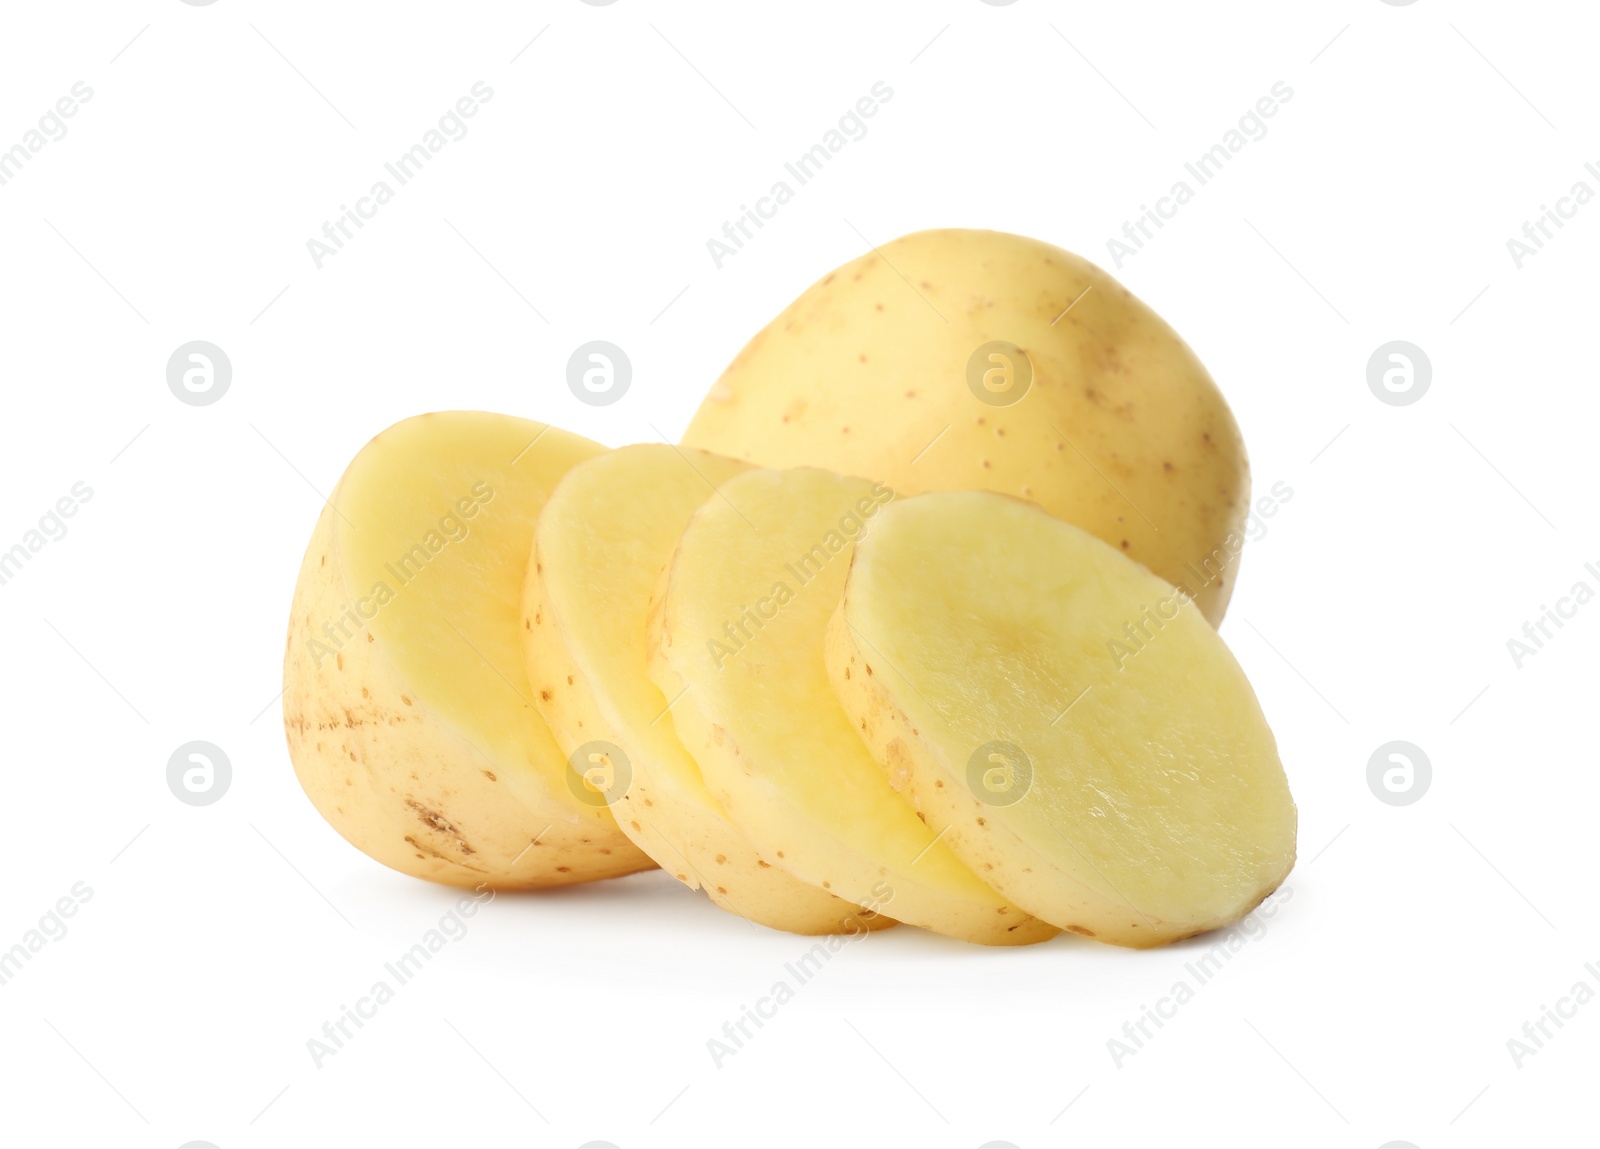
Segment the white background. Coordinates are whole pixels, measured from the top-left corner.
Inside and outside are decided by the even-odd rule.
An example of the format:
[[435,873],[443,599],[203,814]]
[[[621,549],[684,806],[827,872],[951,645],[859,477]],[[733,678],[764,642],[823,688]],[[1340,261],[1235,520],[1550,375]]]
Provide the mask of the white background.
[[[49,1145],[554,1145],[1081,1144],[1303,1146],[1590,1144],[1600,1004],[1587,1005],[1518,1069],[1506,1044],[1600,960],[1594,881],[1596,604],[1518,669],[1505,643],[1600,561],[1593,502],[1597,205],[1589,205],[1519,271],[1505,242],[1600,161],[1593,8],[1577,3],[979,3],[377,3],[122,1],[7,5],[0,29],[0,149],[15,143],[79,80],[94,96],[0,193],[1,544],[9,548],[77,481],[94,496],[0,593],[7,740],[0,950],[18,941],[78,881],[94,896],[0,993],[0,1103],[6,1143]],[[315,1069],[305,1043],[432,925],[454,897],[370,863],[320,821],[290,772],[276,699],[293,577],[322,498],[361,443],[394,420],[432,408],[485,408],[553,421],[611,445],[680,434],[703,392],[748,337],[820,274],[876,244],[924,226],[986,226],[1040,237],[1113,266],[1105,243],[1280,80],[1293,101],[1118,274],[1192,342],[1227,394],[1248,441],[1258,494],[1282,480],[1295,494],[1251,546],[1224,630],[1272,718],[1301,815],[1301,862],[1269,927],[1119,1068],[1106,1043],[1167,993],[1209,941],[1138,954],[1068,938],[1020,951],[990,951],[899,928],[849,948],[719,1070],[705,1042],[770,988],[807,944],[727,916],[657,873],[543,896],[501,897],[334,1058]],[[857,139],[719,271],[705,242],[881,79],[894,96]],[[480,79],[495,96],[438,158],[320,271],[305,244]],[[593,338],[619,343],[634,362],[633,389],[614,407],[580,405],[562,376],[571,349]],[[223,801],[191,809],[166,789],[167,756],[194,738],[224,747],[236,774]],[[225,348],[235,378],[214,407],[183,406],[165,385],[167,356],[194,338]],[[1394,738],[1422,746],[1434,766],[1431,790],[1402,809],[1381,803],[1366,786],[1368,756]],[[1365,382],[1368,355],[1393,338],[1426,350],[1434,382],[1414,406],[1381,404]]]

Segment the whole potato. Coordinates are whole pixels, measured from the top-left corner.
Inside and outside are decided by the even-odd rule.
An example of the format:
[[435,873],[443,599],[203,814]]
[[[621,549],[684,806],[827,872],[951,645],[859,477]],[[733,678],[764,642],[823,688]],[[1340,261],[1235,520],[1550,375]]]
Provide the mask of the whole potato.
[[1241,434],[1222,395],[1192,351],[1166,323],[1107,273],[1078,256],[1030,238],[989,231],[946,229],[913,233],[873,251],[821,278],[749,342],[713,387],[683,437],[684,444],[769,467],[815,466],[881,480],[903,495],[961,489],[991,490],[1023,498],[1099,537],[1190,594],[1213,625],[1220,622],[1233,588],[1249,500],[1249,470]]

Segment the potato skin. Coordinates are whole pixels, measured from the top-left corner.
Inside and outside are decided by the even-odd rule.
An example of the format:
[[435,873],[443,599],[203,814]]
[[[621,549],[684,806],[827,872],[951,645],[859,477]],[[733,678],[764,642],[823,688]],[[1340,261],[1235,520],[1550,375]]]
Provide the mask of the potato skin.
[[[1171,583],[1185,587],[1214,626],[1221,621],[1235,581],[1249,503],[1249,468],[1240,432],[1222,394],[1191,350],[1165,322],[1106,272],[1078,256],[1038,241],[1000,232],[948,229],[907,235],[831,272],[799,297],[746,345],[712,388],[685,433],[682,443],[770,467],[816,466],[884,481],[904,496],[939,490],[983,489],[1020,497],[1116,546]],[[1032,370],[1031,388],[1012,406],[990,406],[969,388],[968,365],[980,347],[1002,339],[1025,351]]]
[[309,647],[321,621],[338,617],[348,601],[334,536],[338,490],[321,514],[302,563],[289,622],[284,665],[283,717],[290,755],[302,787],[318,811],[347,841],[374,859],[402,873],[453,886],[515,890],[559,886],[651,868],[654,863],[612,829],[608,835],[595,823],[566,822],[535,814],[514,797],[496,772],[496,764],[435,714],[397,676],[379,641],[363,630],[318,667]]

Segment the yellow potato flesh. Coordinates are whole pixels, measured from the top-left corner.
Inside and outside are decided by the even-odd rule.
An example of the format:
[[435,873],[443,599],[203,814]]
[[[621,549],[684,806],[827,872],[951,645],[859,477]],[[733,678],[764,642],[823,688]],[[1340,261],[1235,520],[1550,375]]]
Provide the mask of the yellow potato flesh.
[[1170,586],[1088,534],[1015,500],[984,493],[930,494],[891,505],[858,547],[843,603],[829,627],[828,666],[838,697],[890,776],[906,787],[946,844],[1018,905],[1066,929],[1118,944],[1146,947],[1226,924],[1253,909],[1289,873],[1295,854],[1296,813],[1270,730],[1244,674],[1215,632]]
[[561,884],[646,869],[651,862],[620,833],[608,811],[576,803],[565,788],[566,759],[532,703],[518,635],[522,581],[536,516],[557,481],[572,465],[603,450],[587,440],[529,421],[484,413],[450,412],[410,418],[375,437],[351,463],[318,524],[297,585],[285,662],[284,719],[296,772],[319,811],[352,843],[387,865],[434,881],[511,888]]
[[667,715],[668,701],[647,673],[647,618],[651,596],[689,518],[719,484],[747,469],[746,465],[695,450],[652,443],[621,448],[579,464],[559,484],[539,519],[533,561],[526,568],[522,636],[528,675],[538,705],[568,755],[593,742],[614,746],[626,777],[616,779],[620,792],[606,795],[624,833],[678,880],[703,889],[721,907],[756,922],[798,933],[854,932],[893,923],[799,880],[760,856],[712,797]]
[[805,468],[790,472],[754,471],[733,477],[696,512],[682,535],[659,597],[651,673],[670,700],[676,731],[698,763],[707,786],[756,848],[796,876],[859,904],[878,906],[895,918],[957,937],[992,944],[1016,944],[1048,938],[1055,931],[1009,904],[957,860],[886,781],[832,695],[823,660],[824,625],[839,602],[853,541],[867,531],[893,495],[883,485]]
[[[1234,585],[1249,505],[1249,470],[1241,435],[1226,402],[1199,360],[1173,329],[1111,276],[1082,258],[1039,241],[997,232],[947,229],[909,234],[834,270],[798,298],[747,344],[712,388],[684,435],[683,443],[771,467],[816,466],[882,480],[903,497],[929,491],[986,490],[1018,496],[1092,533],[1191,593],[1213,624],[1220,622]],[[981,352],[1002,340],[1020,351],[1003,362]],[[1012,390],[988,387],[985,378],[1006,383]],[[1011,376],[988,375],[1008,362]]]

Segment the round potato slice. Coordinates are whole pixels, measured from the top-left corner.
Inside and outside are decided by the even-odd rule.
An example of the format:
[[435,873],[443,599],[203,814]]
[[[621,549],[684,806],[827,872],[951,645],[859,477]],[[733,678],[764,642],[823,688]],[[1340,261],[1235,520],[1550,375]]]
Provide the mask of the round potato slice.
[[1241,433],[1220,391],[1194,353],[1165,321],[1108,273],[1077,255],[1032,238],[992,231],[940,228],[902,236],[832,271],[796,299],[746,344],[711,389],[683,436],[683,443],[769,467],[815,466],[882,480],[903,497],[931,491],[988,490],[1021,497],[1089,531],[1189,592],[1214,624],[1220,622],[1235,584],[1250,501],[1249,469]]
[[1020,907],[1073,932],[1125,946],[1147,947],[1226,925],[1250,911],[1282,882],[1294,862],[1297,815],[1271,732],[1242,669],[1187,596],[1092,536],[1016,499],[975,492],[921,495],[886,507],[856,550],[843,602],[829,625],[827,662],[837,697],[897,789],[904,789],[953,852]]
[[883,485],[808,468],[788,472],[750,471],[730,479],[691,517],[653,605],[651,674],[668,700],[677,733],[698,764],[706,785],[757,850],[804,881],[907,922],[988,945],[1040,941],[1057,931],[1009,904],[960,862],[888,784],[833,697],[823,662],[824,625],[839,601],[854,539],[860,538],[893,494]]
[[661,444],[641,444],[612,451],[579,464],[560,482],[540,516],[524,588],[522,637],[526,664],[536,703],[562,748],[590,774],[590,801],[610,804],[620,827],[638,847],[691,888],[703,888],[716,905],[755,922],[800,934],[854,933],[894,922],[799,880],[762,858],[729,819],[709,790],[667,716],[668,702],[647,672],[647,618],[652,593],[690,517],[720,484],[748,467],[708,453]]
[[395,870],[446,884],[511,889],[560,885],[647,869],[653,863],[618,830],[609,810],[577,801],[566,788],[566,759],[532,702],[518,637],[522,581],[536,516],[557,481],[571,466],[604,450],[599,445],[542,424],[486,413],[448,411],[404,420],[372,439],[352,461],[321,516],[302,565],[291,614],[285,659],[283,709],[290,754],[301,784],[320,813],[353,845]]

